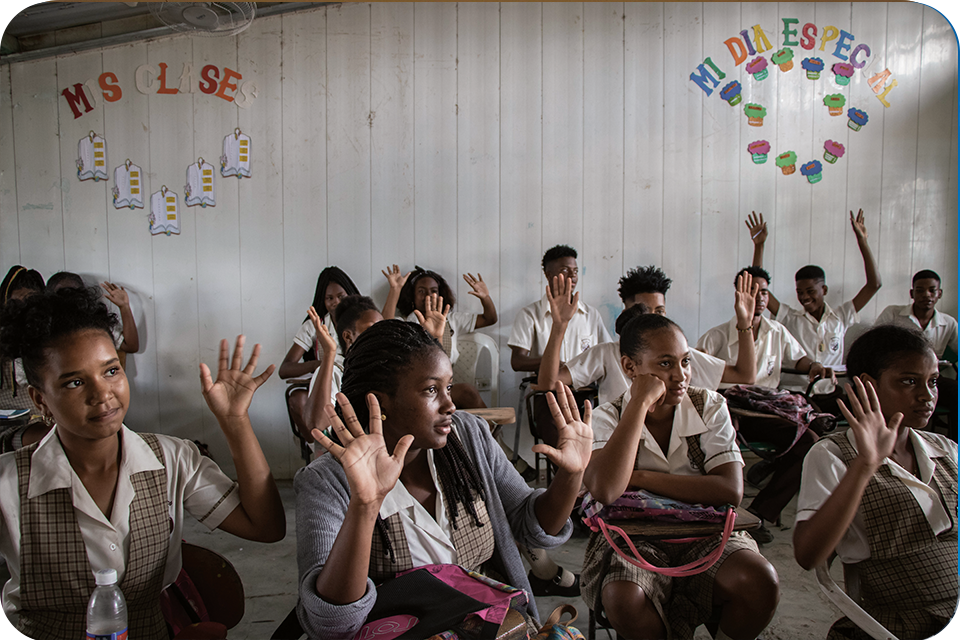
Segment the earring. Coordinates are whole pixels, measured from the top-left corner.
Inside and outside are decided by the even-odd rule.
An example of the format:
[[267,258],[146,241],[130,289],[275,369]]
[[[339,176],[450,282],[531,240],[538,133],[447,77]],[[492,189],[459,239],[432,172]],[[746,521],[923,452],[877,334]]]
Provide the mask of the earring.
[[55,422],[53,417],[51,415],[45,414],[41,417],[43,421],[46,426],[50,427],[54,426]]
[[385,421],[387,418],[385,414],[381,414],[381,421]]

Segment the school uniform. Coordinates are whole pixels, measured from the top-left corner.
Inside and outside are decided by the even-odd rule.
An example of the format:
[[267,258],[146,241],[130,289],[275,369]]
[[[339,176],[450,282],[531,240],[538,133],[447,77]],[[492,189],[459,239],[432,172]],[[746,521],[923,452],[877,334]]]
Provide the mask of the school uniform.
[[912,329],[921,330],[926,338],[930,341],[938,357],[942,358],[948,346],[954,353],[958,353],[958,324],[956,319],[935,309],[933,315],[926,328],[922,328],[920,322],[913,313],[913,305],[891,305],[885,308],[876,321],[875,325],[894,324]]
[[117,570],[119,584],[127,599],[131,637],[166,638],[166,628],[158,605],[160,591],[177,579],[182,563],[180,547],[185,509],[212,531],[240,504],[238,485],[225,475],[211,459],[202,457],[193,443],[169,436],[135,433],[124,426],[121,431],[121,462],[112,512],[109,519],[102,513],[70,465],[54,428],[38,443],[0,457],[0,553],[5,557],[11,577],[2,589],[3,609],[8,616],[19,614],[18,628],[30,637],[51,638],[83,636],[86,605],[94,585],[93,571],[110,568]]
[[[757,363],[757,376],[755,385],[776,388],[780,385],[781,367],[792,366],[806,354],[802,346],[781,323],[761,316],[759,329],[755,344]],[[741,335],[751,336],[751,333],[740,333],[737,329],[737,319],[733,318],[728,322],[712,328],[702,335],[697,344],[698,349],[719,358],[732,365],[736,364],[738,353],[738,342]],[[723,389],[733,385],[726,383],[721,383],[719,388]]]
[[[909,438],[916,458],[918,475],[914,476],[888,457],[868,483],[854,519],[835,550],[843,563],[859,565],[863,608],[899,638],[927,638],[940,630],[953,616],[958,598],[957,529],[957,444],[938,434],[910,429]],[[808,454],[803,466],[803,477],[797,508],[797,523],[810,519],[832,494],[857,454],[856,434],[850,430],[819,441]],[[830,637],[861,637],[845,618],[834,625]]]
[[[309,351],[315,347],[316,343],[316,329],[312,321],[308,318],[301,326],[294,338],[294,343],[305,351]],[[336,344],[338,353],[341,351],[338,335],[330,313],[327,313],[323,319],[323,323]],[[317,351],[317,358],[322,359],[323,355],[322,348]]]
[[[522,308],[515,318],[507,346],[528,350],[531,357],[541,357],[545,348],[552,328],[552,319],[548,298],[544,295],[541,299]],[[611,341],[610,335],[606,328],[598,311],[580,300],[574,316],[569,322],[561,345],[560,362],[567,362],[592,346]]]
[[[713,581],[723,562],[731,553],[743,549],[758,551],[756,543],[742,531],[731,535],[720,559],[709,569],[695,576],[674,578],[645,570],[627,562],[615,553],[605,558],[608,544],[601,533],[593,532],[588,542],[581,577],[581,592],[586,603],[595,610],[600,606],[603,586],[614,581],[629,581],[638,584],[656,608],[668,631],[668,638],[693,639],[694,629],[708,619],[712,613]],[[676,408],[667,453],[644,429],[638,448],[634,468],[678,475],[703,475],[724,464],[733,463],[743,466],[743,460],[735,440],[735,434],[725,400],[717,392],[689,387],[688,392]],[[653,564],[676,566],[701,558],[720,544],[721,536],[715,535],[695,542],[677,543],[658,541],[640,541],[635,544],[645,559]],[[629,388],[618,401],[601,405],[593,414],[594,450],[602,449],[610,439],[631,396]]]
[[[587,386],[595,381],[599,381],[598,403],[601,405],[614,400],[630,387],[630,381],[622,370],[619,336],[616,341],[603,343],[593,346],[565,363],[571,378],[572,387],[577,388]],[[726,364],[723,360],[691,348],[689,353],[691,374],[690,386],[716,390],[720,383]]]
[[860,321],[859,314],[851,300],[834,309],[824,301],[823,313],[819,321],[802,308],[794,308],[784,303],[780,304],[779,313],[773,318],[781,323],[801,345],[810,359],[821,364],[825,367],[836,367],[843,364],[844,336],[847,328]]
[[[344,368],[344,357],[337,352],[334,361],[334,366],[332,374],[330,392],[330,403],[336,406],[336,394],[340,391]],[[311,375],[310,382],[308,388],[308,396],[312,393],[320,372],[319,366]]]
[[[456,363],[459,356],[459,351],[457,347],[457,340],[459,335],[476,332],[476,325],[479,314],[459,311],[450,311],[447,316],[445,333],[441,341],[450,358],[452,364]],[[418,320],[415,313],[411,312],[404,320],[419,324]]]

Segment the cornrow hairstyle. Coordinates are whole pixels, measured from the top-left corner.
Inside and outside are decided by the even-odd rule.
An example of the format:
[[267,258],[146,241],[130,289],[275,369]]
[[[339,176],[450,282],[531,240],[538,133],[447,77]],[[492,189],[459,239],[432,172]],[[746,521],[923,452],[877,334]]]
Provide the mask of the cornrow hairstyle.
[[80,331],[91,329],[103,331],[113,344],[113,332],[120,323],[115,313],[110,312],[100,298],[99,290],[95,287],[77,289],[68,287],[55,291],[48,291],[23,300],[11,300],[0,312],[0,351],[4,358],[21,358],[28,382],[34,386],[40,386],[42,379],[42,371],[46,363],[47,350],[55,341]]
[[672,327],[682,334],[682,329],[670,319],[657,314],[642,314],[634,317],[626,323],[620,335],[620,353],[638,361],[642,352],[649,347],[649,337],[651,333]]
[[556,260],[568,257],[576,259],[578,255],[576,250],[570,246],[561,244],[548,249],[545,253],[542,260],[542,267],[545,271],[548,264]]
[[60,271],[52,275],[47,281],[46,288],[52,291],[55,291],[63,287],[83,288],[85,284],[83,280],[78,274],[64,271]]
[[379,311],[379,309],[371,298],[357,294],[346,296],[342,299],[335,309],[334,316],[338,340],[341,348],[345,348],[346,342],[343,335],[345,331],[354,329],[357,321],[364,312],[372,310]]
[[665,296],[670,287],[672,282],[661,269],[653,265],[639,267],[629,270],[626,275],[620,278],[618,291],[622,301],[632,298],[637,294],[650,293],[659,293]]
[[28,289],[39,293],[44,291],[45,288],[44,281],[40,273],[35,270],[29,269],[20,265],[14,265],[9,269],[0,286],[0,295],[2,295],[2,303],[6,304],[15,292],[22,289]]
[[[346,354],[341,389],[353,408],[362,426],[370,423],[366,395],[375,391],[390,397],[397,393],[401,377],[417,365],[422,358],[434,349],[442,351],[442,345],[418,324],[391,318],[375,324],[358,337]],[[460,506],[464,507],[478,526],[483,526],[473,502],[478,495],[484,502],[486,497],[483,484],[472,458],[454,431],[450,431],[444,448],[434,451],[434,462],[450,521],[455,528]],[[376,526],[391,560],[395,562],[395,555],[384,524],[378,515]],[[337,414],[343,419],[342,407],[337,403]]]
[[630,320],[640,315],[651,313],[650,307],[642,303],[638,303],[633,306],[623,311],[618,317],[615,323],[616,334],[621,335],[623,329]]
[[915,284],[918,280],[927,279],[935,279],[939,286],[942,282],[942,281],[938,273],[932,270],[926,269],[919,271],[914,275],[912,280],[912,284]]
[[866,331],[851,345],[847,358],[847,375],[852,379],[865,373],[876,379],[900,357],[907,354],[934,354],[932,346],[925,336],[918,330],[891,324],[883,324]]
[[[356,295],[360,293],[357,287],[346,273],[336,266],[330,266],[321,271],[318,277],[312,304],[323,322],[328,314],[325,303],[326,290],[331,283],[335,283],[339,285],[346,291],[347,295]],[[318,355],[314,347],[312,347],[304,353],[303,361],[318,360]],[[304,322],[309,319],[309,315],[305,317]]]
[[825,272],[821,267],[814,265],[807,265],[798,270],[795,275],[795,281],[811,279],[809,280],[821,281],[825,282]]
[[397,309],[404,318],[410,315],[415,310],[415,300],[416,284],[421,278],[428,277],[434,279],[438,285],[438,292],[443,301],[444,306],[449,305],[452,310],[456,302],[456,297],[453,291],[444,278],[434,271],[426,270],[416,265],[413,271],[401,289],[397,305]]
[[739,276],[744,273],[749,273],[754,278],[762,278],[766,280],[768,284],[771,283],[771,278],[769,272],[761,267],[753,266],[749,266],[738,271],[734,279],[734,286],[736,287]]

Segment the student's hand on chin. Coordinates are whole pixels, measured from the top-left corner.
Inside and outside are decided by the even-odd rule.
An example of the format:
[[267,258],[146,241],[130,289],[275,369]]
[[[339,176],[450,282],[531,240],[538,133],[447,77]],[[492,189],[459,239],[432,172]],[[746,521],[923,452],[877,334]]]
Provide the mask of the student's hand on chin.
[[649,410],[655,407],[662,403],[666,392],[666,386],[662,380],[651,374],[639,374],[633,380],[631,387],[631,398],[643,403]]

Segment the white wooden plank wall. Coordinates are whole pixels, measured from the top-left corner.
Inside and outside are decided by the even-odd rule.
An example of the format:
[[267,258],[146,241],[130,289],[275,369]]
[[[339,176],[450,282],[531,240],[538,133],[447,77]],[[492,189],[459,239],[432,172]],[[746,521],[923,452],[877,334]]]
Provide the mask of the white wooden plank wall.
[[[616,280],[630,267],[659,264],[674,281],[667,307],[691,340],[731,316],[733,274],[751,261],[753,245],[742,222],[750,211],[763,212],[771,227],[765,259],[776,295],[795,305],[793,273],[808,262],[826,269],[832,305],[851,298],[865,281],[847,211],[863,208],[885,286],[861,315],[869,322],[887,304],[906,303],[912,272],[932,267],[944,277],[943,311],[957,311],[957,48],[952,28],[936,11],[914,3],[558,3],[421,3],[351,4],[262,19],[235,38],[169,38],[0,67],[0,268],[23,262],[48,276],[62,268],[81,273],[91,284],[109,278],[129,290],[141,335],[141,352],[127,360],[134,394],[128,421],[131,427],[205,439],[222,465],[232,471],[224,440],[200,395],[197,368],[201,361],[215,368],[218,339],[243,332],[263,345],[262,363],[280,363],[306,313],[320,269],[335,263],[380,304],[388,291],[380,270],[395,262],[405,271],[417,264],[441,272],[457,291],[459,309],[479,310],[460,275],[482,272],[497,305],[501,322],[486,331],[500,343],[500,404],[516,407],[519,376],[510,369],[507,341],[517,311],[543,294],[542,252],[560,242],[579,249],[582,298],[600,309],[611,331],[620,309]],[[127,158],[145,169],[145,196],[165,185],[181,197],[181,235],[150,237],[144,209],[113,209],[109,182],[78,182],[75,165],[77,141],[91,129],[107,137],[109,174]],[[731,58],[724,41],[759,24],[772,45],[765,58],[782,46],[784,17],[819,28],[812,51],[795,46],[795,66],[787,73],[771,64],[766,80],[758,82]],[[217,207],[183,207],[186,165],[201,156],[216,166],[224,136],[238,127],[252,138],[253,179],[216,178]],[[299,464],[283,404],[283,383],[275,378],[257,395],[252,410],[255,427],[277,476],[290,477]],[[830,73],[836,41],[820,41],[828,25],[849,32],[872,49],[868,65],[841,88]],[[197,80],[205,64],[234,70],[256,85],[256,97],[246,108],[199,91]],[[93,111],[76,119],[59,92],[106,71],[116,72],[124,95],[111,103],[96,92]],[[176,96],[139,92],[133,80],[137,67],[167,63],[167,86],[178,86],[183,63],[192,64],[192,90]],[[871,117],[859,133],[826,112],[822,96],[839,91]],[[709,97],[688,78],[709,56],[725,75]],[[886,68],[898,82],[884,109],[866,81]],[[763,127],[748,127],[742,105],[753,100],[768,108]],[[733,79],[743,84],[743,103],[731,107],[716,94]],[[848,152],[833,166],[822,161],[824,139],[842,142]],[[810,186],[798,166],[814,158],[824,164],[824,180]],[[755,165],[745,147],[757,138],[771,142],[768,162]],[[797,173],[785,177],[773,162],[787,148],[798,153]],[[807,80],[800,62],[810,55],[825,60],[820,81]]]

